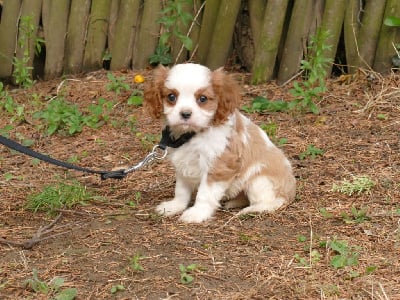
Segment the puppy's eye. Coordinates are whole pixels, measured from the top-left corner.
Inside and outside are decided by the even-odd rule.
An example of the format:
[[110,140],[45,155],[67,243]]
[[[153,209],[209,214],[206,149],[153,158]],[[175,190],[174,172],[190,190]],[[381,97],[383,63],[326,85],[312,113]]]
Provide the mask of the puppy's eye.
[[208,98],[206,96],[202,95],[198,98],[198,102],[203,103],[207,102],[208,100]]
[[171,93],[172,94],[168,94],[167,97],[169,102],[174,103],[176,100],[176,95]]

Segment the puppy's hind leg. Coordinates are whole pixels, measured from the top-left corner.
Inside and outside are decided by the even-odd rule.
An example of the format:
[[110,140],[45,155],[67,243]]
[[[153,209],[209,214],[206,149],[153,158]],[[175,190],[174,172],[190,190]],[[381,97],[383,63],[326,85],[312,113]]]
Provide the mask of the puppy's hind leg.
[[283,197],[276,197],[276,195],[273,184],[269,178],[265,176],[259,176],[254,178],[250,181],[246,192],[250,205],[239,212],[239,214],[253,213],[262,212],[272,212],[282,206],[286,201]]

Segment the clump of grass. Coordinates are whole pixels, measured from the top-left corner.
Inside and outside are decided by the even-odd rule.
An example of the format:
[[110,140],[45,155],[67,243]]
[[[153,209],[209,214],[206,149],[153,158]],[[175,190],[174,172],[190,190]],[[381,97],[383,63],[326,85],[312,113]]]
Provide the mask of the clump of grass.
[[71,183],[59,182],[55,184],[45,186],[41,192],[33,194],[28,197],[28,201],[26,205],[26,208],[35,212],[42,211],[47,212],[51,214],[57,210],[65,207],[70,208],[78,204],[84,204],[89,200],[93,199],[93,194],[87,190],[85,186],[76,181]]
[[353,175],[352,180],[344,180],[338,184],[334,183],[332,187],[332,191],[334,192],[338,192],[351,196],[354,194],[358,194],[358,195],[364,192],[368,192],[375,186],[375,182],[369,177],[365,175],[360,175],[358,176],[354,176]]

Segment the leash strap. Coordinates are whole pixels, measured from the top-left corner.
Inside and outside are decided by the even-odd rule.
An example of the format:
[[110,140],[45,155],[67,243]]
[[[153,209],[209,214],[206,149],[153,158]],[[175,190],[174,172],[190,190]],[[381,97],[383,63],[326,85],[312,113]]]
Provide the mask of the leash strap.
[[[176,139],[171,136],[171,132],[169,126],[166,126],[162,132],[162,137],[160,142],[158,145],[154,146],[152,152],[147,155],[143,160],[136,165],[126,169],[121,169],[113,171],[100,171],[82,167],[74,165],[70,163],[58,160],[51,157],[35,151],[1,135],[0,136],[0,143],[9,148],[48,163],[68,169],[76,170],[82,172],[100,175],[102,180],[111,178],[114,179],[123,179],[130,173],[156,160],[161,160],[165,158],[167,154],[167,147],[178,148],[191,139],[196,134],[193,132],[188,132]],[[161,149],[161,152],[156,149]]]
[[19,152],[38,159],[49,163],[55,165],[65,168],[79,171],[89,173],[102,175],[109,173],[106,171],[99,171],[86,168],[77,166],[66,162],[55,159],[51,157],[35,151],[16,142],[5,137],[0,134],[0,143],[9,148]]

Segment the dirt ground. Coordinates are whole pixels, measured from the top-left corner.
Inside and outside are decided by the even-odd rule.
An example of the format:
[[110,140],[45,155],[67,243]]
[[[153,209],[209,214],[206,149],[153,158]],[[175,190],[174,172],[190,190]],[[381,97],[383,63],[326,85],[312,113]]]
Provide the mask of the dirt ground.
[[[258,124],[277,125],[274,140],[288,139],[281,147],[291,160],[298,183],[296,200],[285,208],[273,214],[236,216],[237,210],[228,211],[220,210],[211,221],[197,225],[179,223],[178,217],[166,218],[154,214],[154,207],[160,202],[173,196],[174,172],[167,160],[157,163],[129,175],[126,179],[101,181],[99,177],[66,170],[43,163],[38,164],[26,156],[0,146],[0,299],[54,299],[63,289],[76,288],[78,299],[400,299],[400,77],[394,74],[383,77],[373,73],[361,72],[354,76],[329,80],[327,92],[320,103],[321,113],[317,115],[302,113],[245,113]],[[141,108],[126,104],[129,92],[116,93],[107,89],[107,71],[101,71],[63,81],[62,79],[36,83],[31,89],[8,91],[16,103],[25,104],[26,122],[14,123],[9,135],[14,139],[28,138],[35,141],[31,148],[62,160],[77,158],[76,164],[94,169],[110,169],[119,165],[131,165],[141,160],[159,138],[161,123],[150,119]],[[44,102],[60,94],[83,109],[100,97],[115,102],[109,121],[99,129],[84,128],[83,132],[72,137],[60,134],[46,136],[30,116]],[[48,185],[76,180],[97,196],[90,202],[59,210],[59,217],[26,209],[27,198]],[[249,104],[255,96],[265,96],[274,100],[291,98],[288,90],[293,83],[280,87],[273,83],[260,86],[248,85],[248,74],[236,74],[243,88],[243,104]],[[368,176],[375,184],[370,191],[348,195],[333,190],[333,185],[360,175]],[[61,289],[46,294],[26,286],[25,281],[32,278],[35,268],[39,280],[50,286],[57,276],[64,279]],[[125,77],[131,88],[142,89],[142,84],[133,84],[134,72],[113,73]],[[311,144],[324,151],[323,155],[301,157]],[[182,284],[180,265],[187,267],[195,264],[194,270],[186,270],[190,283]],[[9,124],[11,117],[1,110],[0,129]],[[22,244],[37,234],[37,244],[26,250]],[[346,257],[342,267],[336,269],[331,262],[340,256]],[[348,246],[342,253],[331,245],[334,241]],[[346,258],[357,258],[354,264]]]

